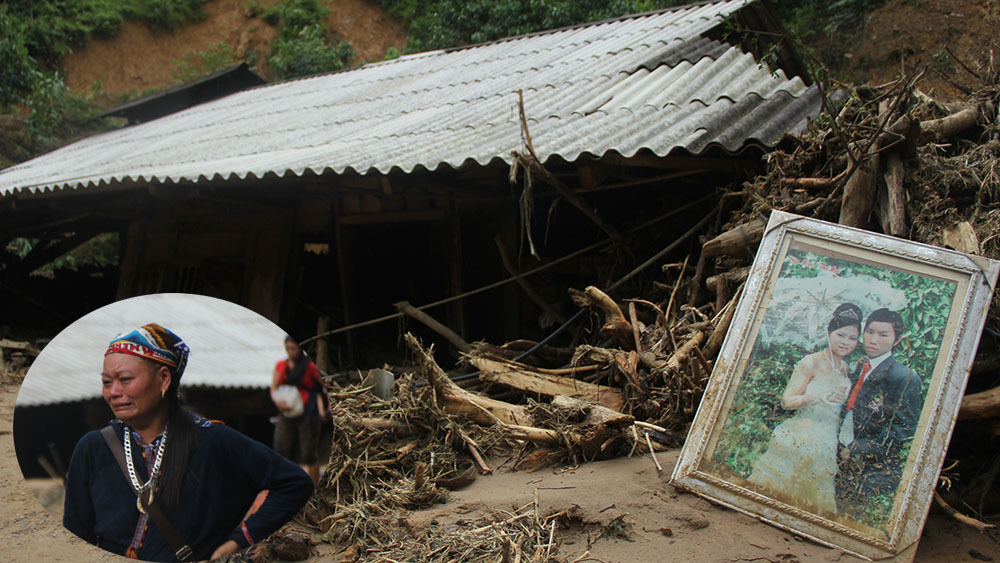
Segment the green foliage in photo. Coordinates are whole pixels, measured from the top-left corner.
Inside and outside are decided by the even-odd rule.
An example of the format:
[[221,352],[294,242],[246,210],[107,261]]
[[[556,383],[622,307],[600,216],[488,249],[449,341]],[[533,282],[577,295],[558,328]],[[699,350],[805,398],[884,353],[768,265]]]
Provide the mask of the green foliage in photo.
[[816,350],[807,350],[793,344],[755,345],[749,360],[748,368],[741,381],[715,451],[714,459],[726,465],[724,469],[746,479],[750,475],[753,462],[766,451],[773,429],[780,423],[794,415],[794,411],[785,410],[779,402],[795,364],[801,359]]

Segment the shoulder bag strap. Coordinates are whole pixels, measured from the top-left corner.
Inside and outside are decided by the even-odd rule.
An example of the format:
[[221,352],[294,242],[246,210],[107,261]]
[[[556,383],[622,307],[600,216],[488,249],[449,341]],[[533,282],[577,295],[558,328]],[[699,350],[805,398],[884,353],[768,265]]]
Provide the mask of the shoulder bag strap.
[[[169,543],[179,561],[190,561],[193,552],[191,548],[183,539],[169,521],[156,502],[147,505],[146,498],[140,496],[139,500]],[[112,426],[102,428],[101,433],[112,452],[127,481],[130,480],[128,473],[123,444],[119,442]]]

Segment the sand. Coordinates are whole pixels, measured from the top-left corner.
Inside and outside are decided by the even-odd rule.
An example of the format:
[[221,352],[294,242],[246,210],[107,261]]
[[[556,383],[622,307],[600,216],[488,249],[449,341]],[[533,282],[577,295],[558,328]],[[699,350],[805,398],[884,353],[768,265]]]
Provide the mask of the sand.
[[[549,467],[533,472],[498,469],[494,475],[478,478],[471,486],[451,493],[449,502],[409,514],[408,523],[415,534],[435,533],[459,522],[512,511],[533,502],[537,493],[540,513],[549,514],[565,510],[571,515],[569,527],[555,531],[560,554],[585,561],[624,562],[667,561],[746,562],[855,561],[855,557],[798,537],[744,515],[674,489],[667,482],[678,452],[659,452],[658,458],[665,471],[659,475],[649,455],[590,463],[575,467]],[[46,510],[32,491],[32,487],[45,495],[58,495],[51,482],[33,481],[30,485],[21,476],[14,453],[12,426],[16,386],[0,386],[0,532],[1,560],[8,562],[75,561],[114,562],[124,560],[83,542],[61,527],[58,516]],[[980,561],[972,553],[1000,561],[1000,545],[994,535],[982,534],[941,514],[931,514],[916,555],[917,562]],[[310,561],[335,560],[332,555],[340,550],[337,546],[319,545]]]

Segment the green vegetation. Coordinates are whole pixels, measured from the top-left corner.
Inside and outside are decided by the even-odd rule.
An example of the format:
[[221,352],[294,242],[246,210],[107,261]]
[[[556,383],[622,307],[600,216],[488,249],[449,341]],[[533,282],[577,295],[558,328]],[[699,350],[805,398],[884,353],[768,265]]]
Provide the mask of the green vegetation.
[[112,37],[125,19],[133,19],[144,22],[155,31],[170,31],[188,22],[202,19],[207,15],[203,8],[204,0],[9,0],[4,4],[10,15],[23,26],[24,41],[32,57],[44,65],[51,68],[73,48],[81,46],[91,37]]
[[0,60],[4,61],[3,69],[0,73],[0,110],[22,101],[29,95],[40,74],[34,59],[30,56],[24,41],[24,22],[10,16],[7,6],[0,6]]
[[0,5],[0,91],[0,113],[28,113],[27,126],[29,138],[18,141],[32,152],[43,150],[58,136],[72,136],[99,108],[94,102],[95,96],[70,96],[63,77],[54,71],[63,56],[93,37],[110,37],[116,33],[126,17],[142,21],[157,31],[171,30],[189,21],[200,19],[206,15],[202,7],[205,0],[8,0]]
[[[35,271],[49,273],[64,269],[75,271],[84,268],[104,268],[118,265],[120,244],[119,234],[112,232],[97,235],[52,261],[40,267]],[[39,239],[18,237],[11,240],[6,246],[5,251],[24,259],[36,246],[46,244]]]
[[207,49],[186,55],[180,60],[174,62],[176,68],[171,75],[180,83],[185,83],[231,66],[242,60],[225,41],[212,45]]
[[280,25],[278,37],[271,46],[269,65],[276,79],[281,80],[348,68],[355,52],[349,43],[343,42],[332,44],[327,37],[328,29],[326,21],[330,11],[315,0],[283,0],[279,3],[263,11],[260,18],[273,25]]
[[884,0],[771,0],[771,4],[786,27],[804,40],[809,41],[829,34],[835,30],[850,30],[862,24],[866,15],[883,4]]
[[[386,0],[378,0],[381,6],[407,25],[410,37],[406,47],[407,52],[445,48],[471,44],[629,14],[687,4],[685,0]],[[825,35],[835,28],[848,29],[859,25],[867,13],[882,4],[885,0],[772,0],[771,4],[788,28],[806,40]]]
[[405,50],[411,52],[473,44],[536,31],[562,27],[590,21],[602,20],[621,15],[652,10],[686,3],[681,0],[431,0],[378,0],[382,7],[407,24],[410,37]]

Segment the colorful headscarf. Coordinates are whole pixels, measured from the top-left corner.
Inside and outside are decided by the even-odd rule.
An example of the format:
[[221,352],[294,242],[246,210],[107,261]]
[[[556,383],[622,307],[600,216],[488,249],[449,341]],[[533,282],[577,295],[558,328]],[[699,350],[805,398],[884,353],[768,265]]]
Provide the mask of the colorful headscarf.
[[142,357],[152,361],[172,368],[177,378],[181,377],[188,361],[190,350],[180,337],[171,331],[155,323],[150,323],[130,332],[121,334],[112,339],[105,354],[122,353]]

